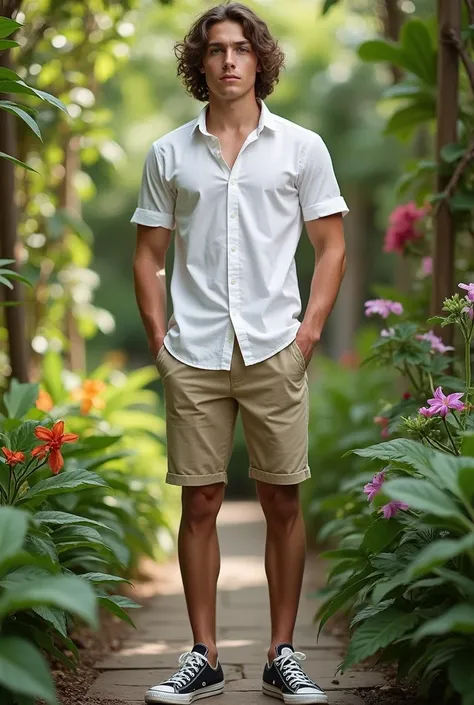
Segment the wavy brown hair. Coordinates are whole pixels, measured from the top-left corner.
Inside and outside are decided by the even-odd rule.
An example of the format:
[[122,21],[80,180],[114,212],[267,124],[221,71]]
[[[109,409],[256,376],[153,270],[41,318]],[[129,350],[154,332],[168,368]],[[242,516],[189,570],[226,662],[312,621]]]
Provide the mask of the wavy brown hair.
[[260,63],[261,71],[257,72],[255,86],[256,97],[264,99],[271,93],[279,79],[279,74],[284,62],[284,54],[278,45],[277,40],[272,37],[265,22],[261,19],[248,7],[238,2],[231,2],[217,5],[204,13],[194,22],[184,40],[175,44],[174,51],[178,60],[177,69],[177,75],[181,77],[187,92],[199,101],[207,101],[210,97],[205,75],[199,70],[202,66],[208,40],[210,27],[217,22],[228,20],[240,23],[242,27],[245,38],[250,41]]

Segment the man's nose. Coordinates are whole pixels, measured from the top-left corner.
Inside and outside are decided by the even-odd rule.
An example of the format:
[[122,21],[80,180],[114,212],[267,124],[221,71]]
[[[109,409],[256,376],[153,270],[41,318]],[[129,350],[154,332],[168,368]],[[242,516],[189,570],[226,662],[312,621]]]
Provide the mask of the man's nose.
[[226,54],[224,64],[226,67],[229,66],[234,66],[235,62],[233,52],[230,48]]

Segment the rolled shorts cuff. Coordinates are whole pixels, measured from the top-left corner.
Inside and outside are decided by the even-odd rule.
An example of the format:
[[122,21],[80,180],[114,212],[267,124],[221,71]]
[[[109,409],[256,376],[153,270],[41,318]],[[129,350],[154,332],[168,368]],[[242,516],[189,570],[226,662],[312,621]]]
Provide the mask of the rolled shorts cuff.
[[295,473],[286,473],[266,472],[252,466],[249,469],[249,477],[255,479],[271,484],[286,485],[300,483],[312,476],[308,464],[304,469]]
[[169,484],[181,486],[202,486],[222,482],[228,485],[228,479],[227,472],[222,472],[205,475],[198,475],[175,474],[167,472],[165,479],[165,482]]

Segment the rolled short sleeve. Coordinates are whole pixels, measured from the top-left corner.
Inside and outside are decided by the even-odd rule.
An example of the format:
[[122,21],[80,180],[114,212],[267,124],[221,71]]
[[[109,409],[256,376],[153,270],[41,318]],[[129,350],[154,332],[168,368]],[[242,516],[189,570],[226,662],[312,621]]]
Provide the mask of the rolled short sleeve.
[[314,132],[303,153],[299,174],[298,187],[299,198],[303,216],[305,222],[341,212],[344,217],[349,211],[344,199],[341,195],[334,171],[330,154],[322,138]]
[[138,205],[132,217],[130,222],[155,227],[161,226],[170,229],[175,227],[174,211],[175,207],[175,194],[165,180],[163,160],[157,149],[152,145],[145,160],[138,200]]

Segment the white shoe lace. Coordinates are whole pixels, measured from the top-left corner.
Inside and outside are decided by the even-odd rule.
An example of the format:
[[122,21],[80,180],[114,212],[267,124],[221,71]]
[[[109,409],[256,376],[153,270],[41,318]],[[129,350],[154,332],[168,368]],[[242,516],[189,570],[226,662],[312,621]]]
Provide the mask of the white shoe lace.
[[180,669],[165,682],[175,684],[179,687],[183,687],[187,683],[195,676],[200,667],[207,662],[206,658],[196,652],[185,652],[180,655],[178,661],[179,661]]
[[288,652],[275,658],[275,662],[280,668],[285,678],[293,689],[297,685],[308,685],[315,687],[314,682],[309,677],[301,668],[298,662],[306,660],[306,655],[302,652]]

